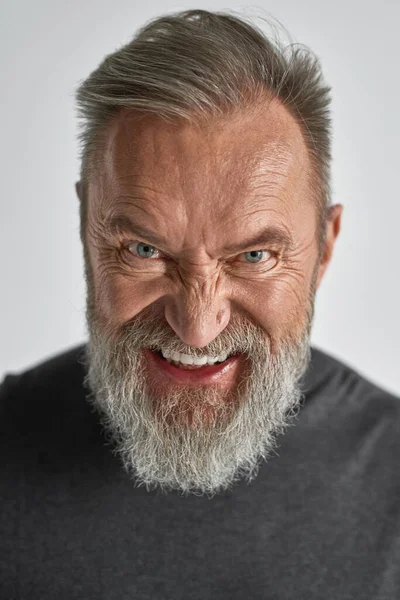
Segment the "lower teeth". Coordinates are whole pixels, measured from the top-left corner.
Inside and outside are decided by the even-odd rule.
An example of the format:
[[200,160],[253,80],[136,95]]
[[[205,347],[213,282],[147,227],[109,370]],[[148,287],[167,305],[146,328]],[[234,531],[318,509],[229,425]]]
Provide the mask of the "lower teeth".
[[221,364],[221,362],[217,362],[210,365],[207,363],[203,365],[187,364],[182,363],[173,361],[167,361],[169,362],[175,366],[180,367],[196,367],[198,368],[207,366],[211,366]]

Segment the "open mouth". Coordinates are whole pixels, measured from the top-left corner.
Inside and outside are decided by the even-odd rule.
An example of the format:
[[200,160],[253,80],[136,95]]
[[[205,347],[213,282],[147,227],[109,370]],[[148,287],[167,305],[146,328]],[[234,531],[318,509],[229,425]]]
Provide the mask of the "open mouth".
[[[175,361],[171,360],[169,361],[163,356],[161,351],[153,350],[154,353],[158,355],[161,359],[167,362],[170,362],[176,365],[178,364],[184,366],[193,366],[198,367],[201,365],[183,365],[183,363],[178,363]],[[233,352],[232,354],[228,355],[224,362],[218,361],[212,364],[217,365],[222,364],[224,363],[233,356],[234,356]],[[202,366],[211,366],[206,364]]]
[[154,382],[164,386],[171,382],[185,385],[204,384],[216,384],[223,386],[232,387],[235,377],[243,364],[243,357],[241,353],[232,355],[222,362],[215,363],[211,365],[186,365],[182,363],[168,360],[163,357],[160,350],[147,348],[145,351],[150,361],[151,371],[151,376]]

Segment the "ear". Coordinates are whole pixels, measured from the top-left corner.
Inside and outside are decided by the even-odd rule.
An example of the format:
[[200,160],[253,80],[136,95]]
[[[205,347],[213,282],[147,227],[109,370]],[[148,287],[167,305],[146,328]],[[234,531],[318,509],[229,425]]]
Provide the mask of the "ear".
[[341,217],[343,209],[343,205],[337,204],[329,208],[327,223],[326,236],[324,247],[322,251],[318,272],[316,287],[318,288],[321,282],[327,268],[332,258],[334,245],[341,228]]
[[81,203],[82,201],[82,186],[80,181],[77,181],[75,184],[76,193]]

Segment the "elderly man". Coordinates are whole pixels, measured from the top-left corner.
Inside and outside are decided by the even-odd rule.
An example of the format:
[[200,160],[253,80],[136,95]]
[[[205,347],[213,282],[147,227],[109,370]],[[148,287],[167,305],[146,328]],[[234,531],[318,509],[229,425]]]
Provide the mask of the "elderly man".
[[323,81],[318,61],[306,49],[285,50],[244,20],[225,14],[189,11],[152,21],[129,43],[109,56],[76,90],[82,124],[82,174],[75,188],[79,197],[87,286],[88,342],[23,373],[6,377],[1,387],[2,481],[0,596],[5,599],[277,599],[400,599],[400,480],[397,469],[400,446],[399,400],[377,387],[340,362],[309,346],[315,295],[329,263],[340,228],[342,205],[331,205],[329,194],[330,150],[329,89]]

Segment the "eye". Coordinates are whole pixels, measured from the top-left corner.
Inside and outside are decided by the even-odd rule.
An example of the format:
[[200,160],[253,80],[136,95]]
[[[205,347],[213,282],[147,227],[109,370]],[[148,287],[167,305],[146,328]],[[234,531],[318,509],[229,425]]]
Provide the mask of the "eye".
[[135,256],[137,256],[144,259],[153,258],[155,253],[160,252],[156,248],[146,243],[142,242],[136,242],[128,245],[127,248],[128,251]]
[[272,253],[267,250],[254,250],[243,253],[243,255],[246,259],[245,262],[256,264],[261,263],[265,264],[269,260],[275,258]]
[[[239,256],[245,258],[245,260],[239,262],[244,262],[248,264],[259,264],[266,265],[271,262],[269,268],[273,268],[277,261],[277,257],[271,252],[267,250],[254,250],[252,251],[244,252]],[[134,242],[129,244],[125,248],[130,254],[140,259],[150,259],[158,258],[161,253],[157,248],[144,242]]]

